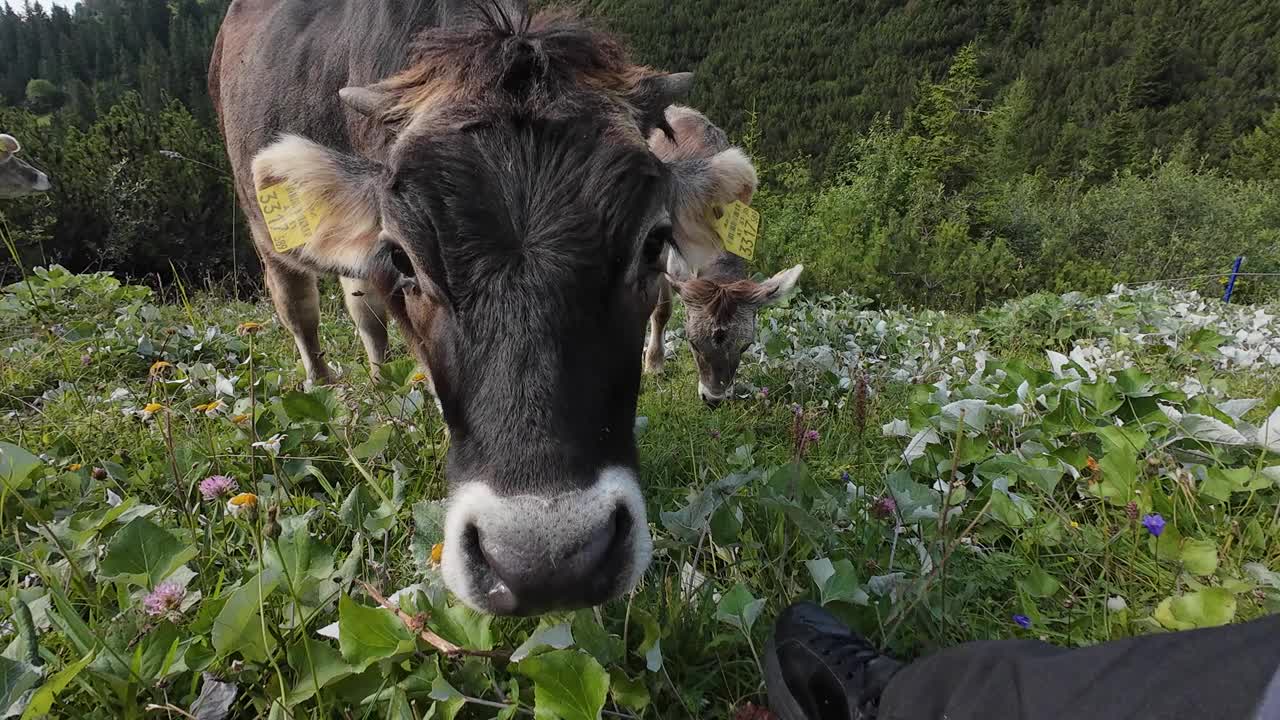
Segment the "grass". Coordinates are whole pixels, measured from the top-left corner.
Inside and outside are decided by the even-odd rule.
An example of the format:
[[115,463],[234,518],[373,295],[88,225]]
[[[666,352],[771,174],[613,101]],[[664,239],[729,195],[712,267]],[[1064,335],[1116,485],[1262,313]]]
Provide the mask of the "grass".
[[[1037,296],[974,316],[865,309],[851,296],[800,298],[764,316],[756,355],[743,368],[738,400],[709,411],[697,400],[691,358],[676,334],[666,374],[644,379],[637,428],[657,557],[637,593],[595,610],[523,621],[480,618],[445,597],[429,557],[438,534],[447,435],[400,345],[383,382],[372,382],[334,284],[326,286],[323,337],[341,381],[306,393],[291,339],[271,319],[270,306],[181,293],[172,305],[102,276],[72,276],[56,269],[9,288],[0,299],[0,462],[4,583],[6,702],[27,705],[37,687],[65,714],[98,717],[180,716],[219,679],[235,687],[232,717],[428,717],[512,717],[539,709],[570,717],[729,717],[745,702],[763,703],[759,658],[772,616],[793,599],[819,599],[874,640],[907,657],[975,638],[1036,637],[1066,645],[1243,620],[1280,609],[1275,416],[1280,368],[1268,361],[1280,324],[1211,302],[1152,290],[1095,298]],[[402,605],[441,637],[470,649],[516,648],[540,630],[527,661],[442,658],[374,602],[362,583],[387,593],[419,582]],[[222,501],[202,502],[196,484],[212,474],[229,475],[258,498],[258,513],[229,517]],[[185,586],[185,605],[164,616],[147,615],[141,601],[163,581]],[[1168,522],[1157,539],[1139,521],[1154,513]],[[1222,353],[1236,347],[1257,354],[1249,366]],[[1049,351],[1075,355],[1054,372]],[[237,334],[247,320],[265,324],[262,333]],[[253,446],[281,434],[280,451]],[[336,621],[341,641],[317,633]],[[1235,339],[1237,325],[1260,336]],[[544,640],[569,631],[572,643]],[[1223,401],[1256,398],[1251,408]]]

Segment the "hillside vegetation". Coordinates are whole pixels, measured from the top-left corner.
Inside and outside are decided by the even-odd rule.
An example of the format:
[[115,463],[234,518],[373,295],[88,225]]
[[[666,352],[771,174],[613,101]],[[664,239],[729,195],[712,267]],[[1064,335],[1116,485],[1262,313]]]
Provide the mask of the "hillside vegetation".
[[[665,67],[699,71],[691,101],[750,147],[763,169],[766,224],[761,271],[804,261],[812,269],[805,282],[825,290],[853,289],[881,302],[969,308],[1038,290],[1108,289],[1112,282],[1195,276],[1206,291],[1237,255],[1247,255],[1246,271],[1276,271],[1280,161],[1280,6],[1263,0],[1102,2],[817,2],[598,0],[586,6],[633,41],[638,59]],[[0,12],[0,126],[19,137],[59,182],[51,196],[5,205],[1,211],[23,265],[58,262],[74,269],[104,268],[166,284],[174,277],[256,284],[256,263],[229,189],[226,164],[203,85],[209,50],[225,1],[93,0],[70,11],[30,4]],[[1274,292],[1280,283],[1259,279],[1252,293]],[[0,271],[16,277],[11,257]]]

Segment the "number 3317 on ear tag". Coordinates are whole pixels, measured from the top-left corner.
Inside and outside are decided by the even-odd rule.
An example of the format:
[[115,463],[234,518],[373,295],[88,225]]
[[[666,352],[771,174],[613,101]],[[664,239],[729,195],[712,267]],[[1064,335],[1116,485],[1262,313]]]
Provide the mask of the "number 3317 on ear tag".
[[752,260],[759,235],[761,217],[758,212],[740,201],[735,201],[723,207],[720,217],[716,218],[712,215],[717,233],[723,243],[725,250],[748,260]]

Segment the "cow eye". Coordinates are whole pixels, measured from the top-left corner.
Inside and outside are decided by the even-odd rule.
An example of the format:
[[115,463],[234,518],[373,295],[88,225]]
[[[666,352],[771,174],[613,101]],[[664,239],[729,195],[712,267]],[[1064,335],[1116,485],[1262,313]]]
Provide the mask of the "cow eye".
[[667,245],[673,243],[672,227],[669,222],[663,222],[651,229],[645,241],[643,250],[645,263],[650,266],[657,266],[663,249]]
[[393,265],[397,271],[406,276],[413,277],[415,273],[412,263],[408,256],[400,246],[396,245],[392,245],[391,252],[391,258]]

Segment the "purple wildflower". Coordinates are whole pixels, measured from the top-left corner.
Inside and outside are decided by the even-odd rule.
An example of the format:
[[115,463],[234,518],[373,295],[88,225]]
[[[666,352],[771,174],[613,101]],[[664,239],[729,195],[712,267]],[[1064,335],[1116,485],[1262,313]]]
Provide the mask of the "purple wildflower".
[[769,387],[762,387],[759,391],[759,396],[763,399],[767,399],[769,394]]
[[181,586],[175,583],[162,583],[144,597],[143,606],[146,614],[153,617],[173,617],[181,614],[181,606],[187,591]]
[[1012,619],[1016,624],[1025,629],[1029,629],[1031,627],[1032,623],[1031,619],[1025,615],[1017,614],[1013,615]]
[[803,415],[803,409],[801,405],[797,403],[792,405],[791,409],[794,415],[798,416]]
[[237,484],[234,479],[221,475],[214,475],[200,482],[199,487],[202,497],[206,500],[215,500],[235,493],[238,488]]
[[819,441],[820,435],[818,431],[810,429],[805,434],[805,440],[810,443],[815,443]]
[[841,475],[841,480],[846,483],[849,483],[851,480],[851,474],[847,471],[843,471]]
[[895,516],[897,509],[895,499],[889,495],[885,495],[878,499],[872,504],[871,509],[872,513],[878,517],[883,518],[889,518]]
[[713,439],[720,439],[721,435],[720,431],[716,429],[711,429],[709,432],[709,436]]
[[1159,513],[1145,516],[1142,521],[1143,525],[1152,536],[1159,537],[1163,532],[1167,523]]

